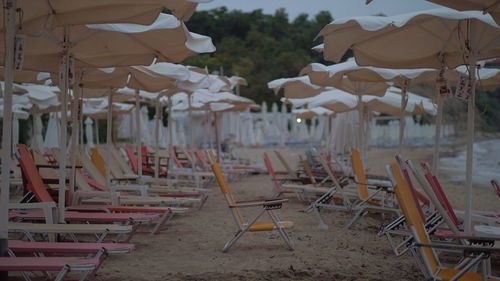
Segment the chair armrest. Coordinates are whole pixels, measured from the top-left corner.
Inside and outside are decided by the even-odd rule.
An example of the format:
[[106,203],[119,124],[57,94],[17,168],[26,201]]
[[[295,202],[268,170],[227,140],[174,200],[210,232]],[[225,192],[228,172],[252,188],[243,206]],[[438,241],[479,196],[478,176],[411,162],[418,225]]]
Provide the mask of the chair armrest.
[[[36,167],[39,168],[50,168],[57,169],[61,167],[59,165],[43,164],[36,164]],[[75,165],[75,169],[76,168],[80,169],[84,167],[80,165]],[[71,169],[73,167],[69,165],[66,166],[67,169]]]
[[445,235],[439,235],[438,237],[442,238],[453,239],[460,239],[472,241],[500,241],[500,237],[496,236],[481,236],[465,235],[461,235],[447,234]]
[[500,252],[500,248],[488,247],[484,247],[472,246],[453,244],[431,243],[415,243],[414,245],[418,247],[425,247],[443,249],[457,250],[461,250],[475,252],[486,252],[490,253],[495,252]]
[[[44,184],[57,184],[59,183],[59,179],[49,178],[44,178],[42,179]],[[69,184],[69,179],[65,179],[65,183]]]
[[261,199],[259,200],[239,201],[234,204],[235,205],[230,205],[230,208],[251,207],[258,206],[262,206],[264,207],[270,205],[281,204],[288,201],[288,199]]

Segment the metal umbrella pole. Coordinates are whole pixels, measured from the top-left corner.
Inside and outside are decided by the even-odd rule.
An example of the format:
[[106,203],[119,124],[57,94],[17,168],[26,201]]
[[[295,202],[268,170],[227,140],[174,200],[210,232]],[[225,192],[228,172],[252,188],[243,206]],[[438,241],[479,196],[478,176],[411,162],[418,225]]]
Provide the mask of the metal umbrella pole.
[[[4,17],[6,20],[5,45],[5,78],[5,89],[3,94],[4,102],[2,137],[2,155],[0,205],[0,256],[4,257],[8,257],[8,211],[10,184],[11,152],[12,106],[12,90],[14,75],[14,41],[15,33],[16,11],[16,0],[4,1]],[[0,272],[0,280],[8,280],[8,272]]]
[[79,99],[81,88],[77,85],[73,90],[73,101],[71,113],[72,121],[72,129],[71,139],[70,158],[71,165],[70,180],[70,184],[69,188],[70,194],[71,196],[75,189],[76,158],[76,151],[78,148],[78,140],[80,120],[79,103]]
[[136,113],[136,117],[135,115],[136,121],[136,145],[137,155],[138,175],[139,179],[141,179],[142,175],[142,149],[140,131],[140,98],[139,91],[137,88],[135,91],[135,95],[136,101],[135,99]]
[[398,154],[402,154],[404,142],[404,132],[406,123],[405,120],[405,114],[408,101],[407,91],[409,86],[408,80],[404,80],[406,81],[402,87],[401,94],[401,106],[400,110],[399,131],[399,137]]
[[439,88],[438,87],[437,100],[437,113],[435,121],[435,137],[434,150],[433,155],[432,168],[434,175],[438,176],[438,169],[439,155],[441,136],[441,131],[443,115],[443,98],[439,92]]
[[168,169],[171,170],[173,166],[172,155],[173,157],[173,128],[172,109],[172,99],[170,95],[168,95],[168,127],[169,133],[168,148],[169,154]]
[[59,223],[64,223],[66,184],[65,186],[67,171],[66,173],[67,156],[67,108],[67,98],[69,91],[69,29],[66,25],[64,28],[63,53],[63,74],[62,87],[61,91],[62,93],[61,118],[60,137],[61,157],[59,165],[59,171],[58,214],[58,219]]
[[155,125],[154,139],[155,145],[155,159],[154,157],[155,165],[155,172],[154,176],[155,178],[159,178],[159,169],[160,171],[159,162],[159,136],[160,124],[161,116],[160,109],[161,111],[160,101],[160,97],[156,98],[155,110],[156,108]]
[[111,171],[110,167],[111,155],[112,137],[113,126],[113,117],[112,112],[113,112],[112,108],[113,104],[113,95],[111,87],[109,90],[108,97],[108,102],[107,121],[106,130],[107,128],[106,139],[106,148],[107,146],[105,158],[106,156],[106,171],[105,169],[106,175],[106,188],[111,191]]

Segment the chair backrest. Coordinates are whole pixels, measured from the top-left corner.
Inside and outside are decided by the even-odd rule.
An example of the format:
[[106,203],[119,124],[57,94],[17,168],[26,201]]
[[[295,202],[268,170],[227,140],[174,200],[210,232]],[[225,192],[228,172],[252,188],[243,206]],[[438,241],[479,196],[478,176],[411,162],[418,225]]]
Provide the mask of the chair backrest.
[[421,165],[425,172],[425,177],[435,194],[441,204],[447,212],[450,218],[455,225],[457,226],[461,225],[447,197],[442,188],[438,179],[433,174],[429,165],[425,162],[421,162]]
[[307,176],[311,181],[312,184],[316,184],[317,183],[311,168],[308,163],[307,159],[304,159],[300,156],[299,155],[300,160],[302,163],[304,170],[304,171]]
[[425,216],[419,201],[421,201],[428,206],[430,203],[429,204],[429,199],[419,192],[414,186],[408,171],[405,164],[400,155],[396,155],[395,157],[400,170],[403,174],[404,178],[408,185],[415,201],[419,215],[420,215],[422,220],[425,221]]
[[113,145],[112,144],[109,148],[111,152],[112,156],[117,162],[118,165],[125,174],[130,174],[128,175],[134,174],[133,170],[131,168],[127,163],[126,159],[124,159],[118,148],[117,148]]
[[78,150],[77,152],[77,156],[78,160],[82,163],[82,165],[86,171],[87,171],[91,178],[97,182],[102,185],[106,185],[106,180],[104,176],[102,175],[98,169],[93,163],[91,160],[83,150]]
[[21,167],[22,175],[26,185],[27,189],[34,193],[36,197],[39,202],[54,202],[53,198],[51,197],[46,188],[42,178],[39,173],[36,165],[32,156],[24,144],[18,144],[18,161]]
[[232,205],[235,205],[235,201],[230,188],[225,179],[214,154],[211,149],[209,151],[209,155],[212,162],[211,166],[217,181],[219,185],[220,189],[225,196],[226,200],[231,211],[234,219],[238,226],[242,227],[243,223],[239,212],[237,208],[231,208]]
[[129,158],[133,172],[136,174],[138,173],[138,162],[133,150],[132,145],[128,144],[125,144],[124,148],[128,158]]
[[[87,182],[82,174],[78,170],[75,174],[75,183],[79,190],[80,189],[86,191],[93,191],[93,189]],[[61,153],[60,149],[56,148],[52,148],[51,150],[51,154],[57,162],[60,162],[62,156]]]
[[196,149],[194,152],[196,157],[199,161],[204,169],[210,168],[210,165],[208,160],[206,156],[202,150]]
[[113,154],[109,151],[109,160],[104,157],[107,157],[108,150],[108,146],[106,145],[100,145],[98,146],[97,147],[97,152],[103,160],[106,166],[109,167],[110,171],[112,177],[119,178],[124,178],[125,176],[123,171],[119,165],[117,163],[119,160],[115,158]]
[[[411,191],[398,166],[396,163],[390,163],[390,173],[396,184],[395,191],[399,204],[407,223],[411,228],[415,241],[419,243],[429,243],[430,240],[424,226],[424,222],[418,214],[416,202]],[[428,247],[420,247],[419,250],[427,270],[432,273],[436,273],[439,264],[433,249]]]
[[282,189],[280,184],[277,180],[277,177],[267,152],[264,152],[263,155],[265,165],[269,174],[270,174],[271,178],[276,190],[279,192],[280,192],[284,189]]
[[319,158],[320,162],[323,167],[323,168],[327,173],[328,175],[332,180],[337,188],[342,188],[334,171],[332,166],[331,165],[331,161],[328,160],[325,156],[326,155],[320,155]]
[[94,165],[98,170],[100,174],[104,177],[106,177],[106,168],[104,160],[100,154],[96,146],[95,148],[91,148],[91,160]]
[[294,178],[296,177],[295,171],[290,167],[289,163],[285,160],[283,156],[278,150],[274,150],[274,152],[277,157],[282,164],[285,168],[289,175]]
[[359,197],[363,200],[367,199],[369,196],[368,188],[366,184],[367,184],[367,180],[360,153],[357,149],[352,149],[351,158],[352,165],[352,169],[354,174],[355,180],[357,184]]

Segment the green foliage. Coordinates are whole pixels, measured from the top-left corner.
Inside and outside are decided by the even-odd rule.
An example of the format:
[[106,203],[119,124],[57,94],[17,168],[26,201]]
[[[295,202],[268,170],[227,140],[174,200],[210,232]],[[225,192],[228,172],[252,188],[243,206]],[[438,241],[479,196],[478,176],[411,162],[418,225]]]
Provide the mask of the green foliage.
[[206,11],[197,11],[187,23],[189,30],[212,37],[217,49],[216,53],[195,56],[186,60],[184,64],[206,67],[211,71],[219,71],[222,66],[225,75],[238,75],[246,78],[249,86],[240,88],[241,94],[259,103],[263,101],[274,102],[279,100],[267,86],[267,82],[279,78],[296,76],[303,67],[312,62],[323,62],[321,54],[310,49],[321,42],[314,39],[321,29],[334,18],[326,11],[319,12],[314,18],[309,18],[307,14],[302,14],[290,21],[285,9],[279,9],[272,15],[263,14],[262,10],[255,10],[251,12],[244,12],[237,10],[229,11],[224,7]]

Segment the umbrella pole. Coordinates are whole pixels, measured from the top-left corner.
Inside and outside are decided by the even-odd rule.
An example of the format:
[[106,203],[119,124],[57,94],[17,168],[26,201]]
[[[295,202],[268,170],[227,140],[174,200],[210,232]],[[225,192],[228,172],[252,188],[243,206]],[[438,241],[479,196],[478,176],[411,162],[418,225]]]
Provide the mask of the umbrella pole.
[[[192,149],[193,149],[193,136],[192,119],[192,111],[190,110],[188,110],[188,123],[189,131],[188,129],[189,135],[189,148]],[[188,108],[191,109],[191,94],[188,94]]]
[[112,112],[113,96],[111,88],[109,90],[108,97],[108,101],[107,122],[106,127],[107,131],[106,136],[106,147],[107,145],[106,153],[105,158],[106,156],[106,188],[111,191],[111,174],[110,167],[111,155],[112,135],[112,125],[113,119]]
[[161,116],[160,112],[161,108],[160,105],[160,101],[159,97],[156,101],[155,108],[156,106],[155,131],[154,139],[155,141],[155,174],[155,178],[159,178],[159,138],[160,120],[160,116]]
[[466,235],[470,235],[472,231],[473,226],[471,222],[472,202],[472,183],[473,161],[473,148],[475,128],[474,124],[475,116],[475,103],[476,65],[477,61],[475,57],[471,55],[469,63],[470,83],[472,83],[471,88],[471,95],[468,100],[467,130],[467,143],[466,166],[466,204],[464,226],[464,230]]
[[172,102],[170,94],[168,97],[168,127],[169,133],[168,148],[169,154],[168,169],[171,170],[172,168],[173,161],[172,160],[173,152],[172,147],[173,149],[173,128],[172,109]]
[[73,95],[72,116],[71,114],[72,120],[72,133],[71,137],[70,160],[71,164],[70,179],[70,184],[69,188],[70,196],[74,192],[75,188],[75,183],[76,161],[76,151],[78,146],[79,124],[79,111],[78,113],[80,88],[78,86],[73,89]]
[[439,154],[440,146],[441,130],[443,114],[443,98],[439,92],[439,88],[438,90],[437,97],[437,113],[435,123],[435,138],[434,149],[432,165],[432,170],[435,176],[439,175],[438,174],[438,170]]
[[405,113],[407,105],[408,98],[407,93],[408,85],[407,81],[405,81],[405,85],[403,85],[401,92],[401,100],[399,130],[399,137],[398,154],[402,155],[403,147],[404,136],[405,124]]
[[[12,88],[14,76],[14,38],[15,34],[16,8],[16,0],[11,0],[11,6],[4,7],[4,15],[6,20],[5,45],[5,90],[3,95],[4,101],[3,123],[2,132],[2,155],[0,205],[0,257],[8,257],[8,210],[10,186],[10,170],[12,161],[11,144],[12,112]],[[8,271],[0,272],[0,280],[8,280]],[[7,0],[4,4],[9,4]]]
[[138,172],[138,174],[139,180],[142,176],[142,149],[141,145],[140,128],[140,103],[139,90],[136,89],[135,92],[136,101],[135,99],[136,113],[136,141]]
[[59,223],[64,223],[65,203],[65,197],[66,185],[65,185],[67,173],[66,171],[67,153],[67,98],[69,91],[69,29],[66,25],[64,28],[63,57],[63,70],[64,72],[62,84],[62,99],[60,137],[60,142],[59,144],[61,148],[62,156],[60,160],[59,167],[59,181],[58,204],[58,219]]
[[361,153],[362,159],[364,162],[365,160],[366,154],[364,144],[364,108],[361,95],[358,95],[358,103],[359,123],[359,129],[358,127],[359,133],[359,139],[358,146]]
[[99,120],[96,118],[94,118],[95,128],[96,139],[96,143],[94,144],[99,145]]
[[217,112],[214,111],[213,113],[214,123],[215,136],[216,140],[217,154],[217,160],[220,164],[221,158],[221,146],[219,134],[218,129]]

